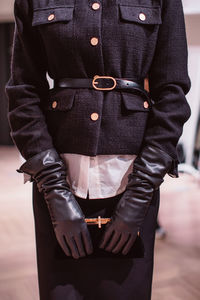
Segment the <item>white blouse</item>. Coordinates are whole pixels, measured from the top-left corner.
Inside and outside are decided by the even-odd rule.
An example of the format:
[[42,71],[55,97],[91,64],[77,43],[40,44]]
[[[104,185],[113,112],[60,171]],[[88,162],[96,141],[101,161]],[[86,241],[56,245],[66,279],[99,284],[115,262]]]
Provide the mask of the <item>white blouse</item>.
[[96,199],[112,197],[121,193],[125,190],[128,180],[128,176],[132,171],[133,167],[133,163],[137,155],[98,155],[94,157],[87,156],[78,154],[65,153],[60,155],[65,163],[67,168],[67,177],[66,179],[70,186],[72,192],[79,197],[83,198]]

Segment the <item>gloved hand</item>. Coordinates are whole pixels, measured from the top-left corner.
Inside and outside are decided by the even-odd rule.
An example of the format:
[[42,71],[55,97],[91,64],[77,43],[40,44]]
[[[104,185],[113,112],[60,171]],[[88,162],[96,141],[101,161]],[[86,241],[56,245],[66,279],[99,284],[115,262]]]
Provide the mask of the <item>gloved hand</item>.
[[[130,175],[126,189],[115,209],[110,223],[106,225],[105,231],[99,247],[109,252],[117,253],[122,252],[123,256],[129,252],[134,243],[138,233],[142,225],[153,195],[154,189],[157,189],[163,181],[163,177],[171,170],[174,160],[165,152],[153,146],[145,146],[140,155],[135,159],[134,164],[133,171]],[[174,177],[177,177],[176,173]]]
[[75,198],[70,190],[66,180],[66,170],[63,162],[57,152],[53,149],[49,149],[38,154],[25,162],[18,171],[31,175],[32,179],[36,181],[38,190],[43,193],[45,201],[46,201],[57,240],[67,256],[71,256],[77,259],[93,252],[93,247],[87,225],[84,219],[85,217]]

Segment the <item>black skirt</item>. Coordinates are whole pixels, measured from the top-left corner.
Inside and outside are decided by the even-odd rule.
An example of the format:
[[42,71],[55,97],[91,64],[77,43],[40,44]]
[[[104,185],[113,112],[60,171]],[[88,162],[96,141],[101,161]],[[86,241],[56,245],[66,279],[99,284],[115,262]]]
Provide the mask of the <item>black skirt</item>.
[[[153,258],[156,222],[159,205],[159,191],[155,192],[139,237],[138,236],[130,252],[126,256],[119,254],[112,254],[98,248],[98,245],[105,228],[104,224],[100,230],[97,225],[87,225],[91,234],[95,252],[91,255],[77,260],[66,256],[56,240],[46,204],[41,193],[39,193],[35,184],[33,184],[33,203],[35,223],[38,275],[39,282],[40,300],[121,300],[151,300],[151,292],[153,268]],[[120,200],[121,195],[112,198],[89,200],[76,197],[86,217],[110,217],[116,204]]]

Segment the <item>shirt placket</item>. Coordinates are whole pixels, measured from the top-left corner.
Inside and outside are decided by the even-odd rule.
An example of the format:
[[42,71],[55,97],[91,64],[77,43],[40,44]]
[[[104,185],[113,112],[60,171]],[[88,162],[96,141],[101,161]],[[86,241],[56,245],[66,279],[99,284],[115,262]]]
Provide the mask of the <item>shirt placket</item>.
[[94,157],[90,157],[89,177],[88,188],[89,198],[93,199],[97,198],[101,198],[102,197],[101,192],[100,175],[99,171],[99,167],[98,156]]

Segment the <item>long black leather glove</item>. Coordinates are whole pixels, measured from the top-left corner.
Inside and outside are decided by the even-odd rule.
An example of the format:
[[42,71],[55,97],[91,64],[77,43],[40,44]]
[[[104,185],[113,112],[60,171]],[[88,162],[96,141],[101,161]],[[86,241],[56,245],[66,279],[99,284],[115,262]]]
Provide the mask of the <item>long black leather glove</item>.
[[63,162],[57,152],[53,149],[49,149],[34,156],[23,164],[18,171],[31,175],[32,179],[36,181],[38,190],[44,194],[44,198],[47,204],[56,237],[59,243],[66,255],[77,259],[93,252],[93,247],[87,225],[84,219],[85,217],[75,198],[70,190],[66,180],[66,170]]
[[[106,225],[104,234],[99,246],[100,248],[110,252],[117,253],[122,252],[122,254],[126,255],[133,245],[142,225],[153,195],[154,189],[157,189],[163,181],[165,174],[170,172],[174,162],[170,156],[158,148],[151,146],[145,146],[140,155],[135,159],[134,164],[133,171],[129,176],[128,184],[125,191],[117,205],[115,210],[111,218],[111,222]],[[176,173],[175,177],[179,176]]]

